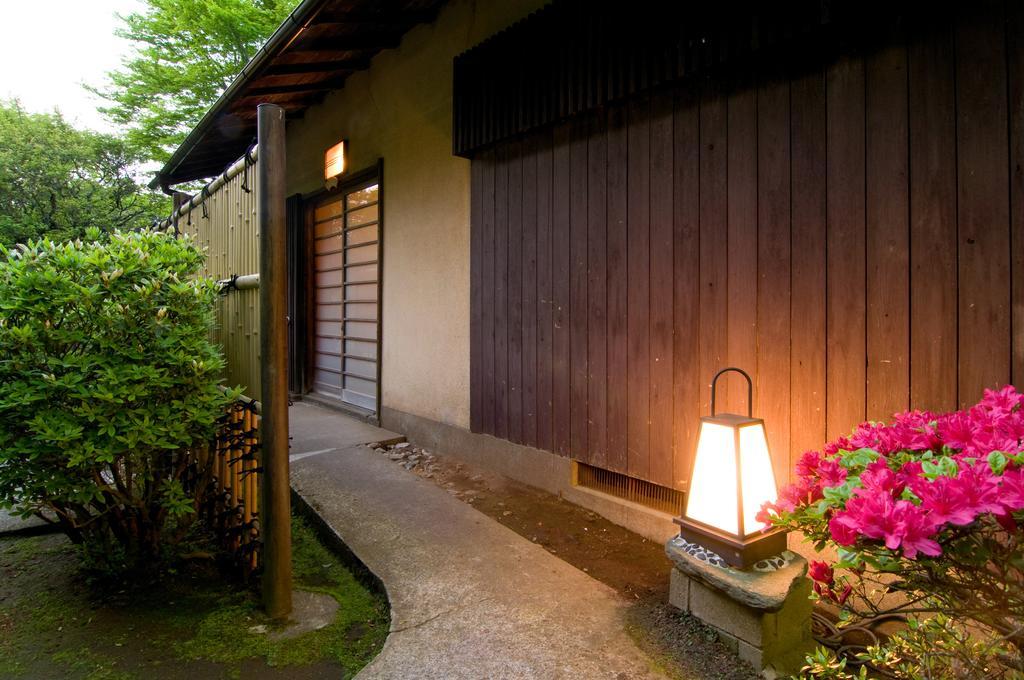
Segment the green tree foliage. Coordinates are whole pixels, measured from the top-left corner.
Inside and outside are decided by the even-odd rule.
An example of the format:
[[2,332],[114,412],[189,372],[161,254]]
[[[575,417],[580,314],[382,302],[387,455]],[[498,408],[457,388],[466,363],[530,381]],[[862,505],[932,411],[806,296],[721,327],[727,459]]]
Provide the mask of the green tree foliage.
[[153,160],[163,162],[258,49],[297,4],[297,0],[145,0],[148,6],[144,11],[123,17],[124,27],[117,34],[135,43],[136,51],[119,69],[108,74],[109,83],[93,90],[111,104],[101,109],[113,122],[125,129],[129,144]]
[[0,506],[55,517],[63,531],[84,549],[93,566],[116,570],[150,565],[185,534],[203,500],[194,490],[208,487],[189,483],[193,459],[186,453],[208,443],[227,404],[238,395],[218,388],[223,358],[209,337],[217,294],[215,281],[197,276],[205,255],[188,240],[157,231],[115,232],[101,241],[99,230],[92,229],[85,240],[58,244],[45,240],[12,249],[0,260]]
[[36,114],[27,112],[16,102],[0,102],[0,248],[43,237],[59,240],[79,238],[90,226],[104,229],[131,228],[148,224],[160,215],[169,213],[169,202],[166,196],[153,193],[138,184],[132,174],[141,159],[123,141],[108,135],[74,129],[58,114]]

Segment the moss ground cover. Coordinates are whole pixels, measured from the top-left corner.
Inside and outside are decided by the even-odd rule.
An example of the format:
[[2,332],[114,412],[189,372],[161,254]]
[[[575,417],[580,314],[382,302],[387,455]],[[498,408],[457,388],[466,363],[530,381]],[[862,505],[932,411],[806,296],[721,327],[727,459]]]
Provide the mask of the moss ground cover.
[[274,628],[261,614],[258,598],[251,588],[226,580],[211,560],[192,560],[161,579],[143,586],[119,589],[89,583],[79,569],[72,545],[61,536],[0,539],[0,678],[79,678],[87,680],[126,680],[132,678],[283,678],[350,677],[371,660],[382,646],[388,630],[387,600],[365,588],[315,536],[314,532],[299,518],[293,523],[295,587],[329,594],[339,601],[339,611],[332,625],[294,639],[271,641],[264,631]]

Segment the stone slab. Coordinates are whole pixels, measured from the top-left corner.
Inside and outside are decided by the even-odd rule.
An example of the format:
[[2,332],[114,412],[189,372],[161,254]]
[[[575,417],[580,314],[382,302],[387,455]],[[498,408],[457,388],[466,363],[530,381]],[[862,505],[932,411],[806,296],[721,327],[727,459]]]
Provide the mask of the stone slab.
[[7,510],[0,509],[0,536],[9,535],[20,535],[46,533],[57,530],[54,526],[37,517],[32,517],[24,519]]
[[704,559],[700,559],[687,549],[690,545],[683,538],[677,537],[666,542],[666,554],[678,569],[692,578],[724,593],[743,605],[762,611],[773,612],[782,608],[790,594],[804,579],[808,569],[807,561],[801,556],[788,550],[783,552],[778,560],[783,566],[765,571],[744,571]]
[[293,609],[290,615],[288,624],[282,628],[271,632],[267,635],[271,640],[291,639],[326,627],[333,622],[338,612],[339,604],[335,598],[327,594],[295,590],[292,595]]
[[329,449],[336,450],[295,460],[291,469],[293,489],[384,585],[391,605],[391,632],[380,655],[361,672],[360,678],[444,678],[452,680],[487,678],[590,678],[616,680],[662,677],[626,632],[627,602],[616,592],[434,485],[363,446],[339,447],[331,441],[331,432],[344,439],[351,418],[300,402],[291,408],[292,453]]

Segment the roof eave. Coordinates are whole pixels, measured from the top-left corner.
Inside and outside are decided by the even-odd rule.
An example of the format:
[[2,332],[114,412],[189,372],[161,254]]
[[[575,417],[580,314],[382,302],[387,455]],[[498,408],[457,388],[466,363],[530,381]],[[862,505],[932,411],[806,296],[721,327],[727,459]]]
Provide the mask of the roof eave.
[[192,149],[203,137],[208,129],[228,106],[237,93],[244,87],[259,73],[267,61],[292,42],[317,14],[327,0],[302,0],[298,7],[294,9],[250,60],[193,128],[149,184],[150,189],[161,188],[167,193],[170,187],[165,178],[170,177],[185,159]]

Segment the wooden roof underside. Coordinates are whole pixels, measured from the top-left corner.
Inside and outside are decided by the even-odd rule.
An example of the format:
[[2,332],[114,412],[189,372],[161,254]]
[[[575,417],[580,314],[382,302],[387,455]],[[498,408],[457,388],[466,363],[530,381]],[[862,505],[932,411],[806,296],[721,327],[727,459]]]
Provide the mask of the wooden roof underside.
[[348,75],[369,68],[371,59],[380,51],[397,47],[403,35],[415,25],[432,22],[444,0],[324,0],[312,9],[312,17],[303,25],[296,25],[293,31],[252,73],[239,76],[240,82],[231,86],[161,170],[159,180],[165,186],[215,176],[243,154],[255,142],[257,105],[272,102],[284,108],[289,118],[301,117],[305,109],[320,102],[327,93],[342,88]]

